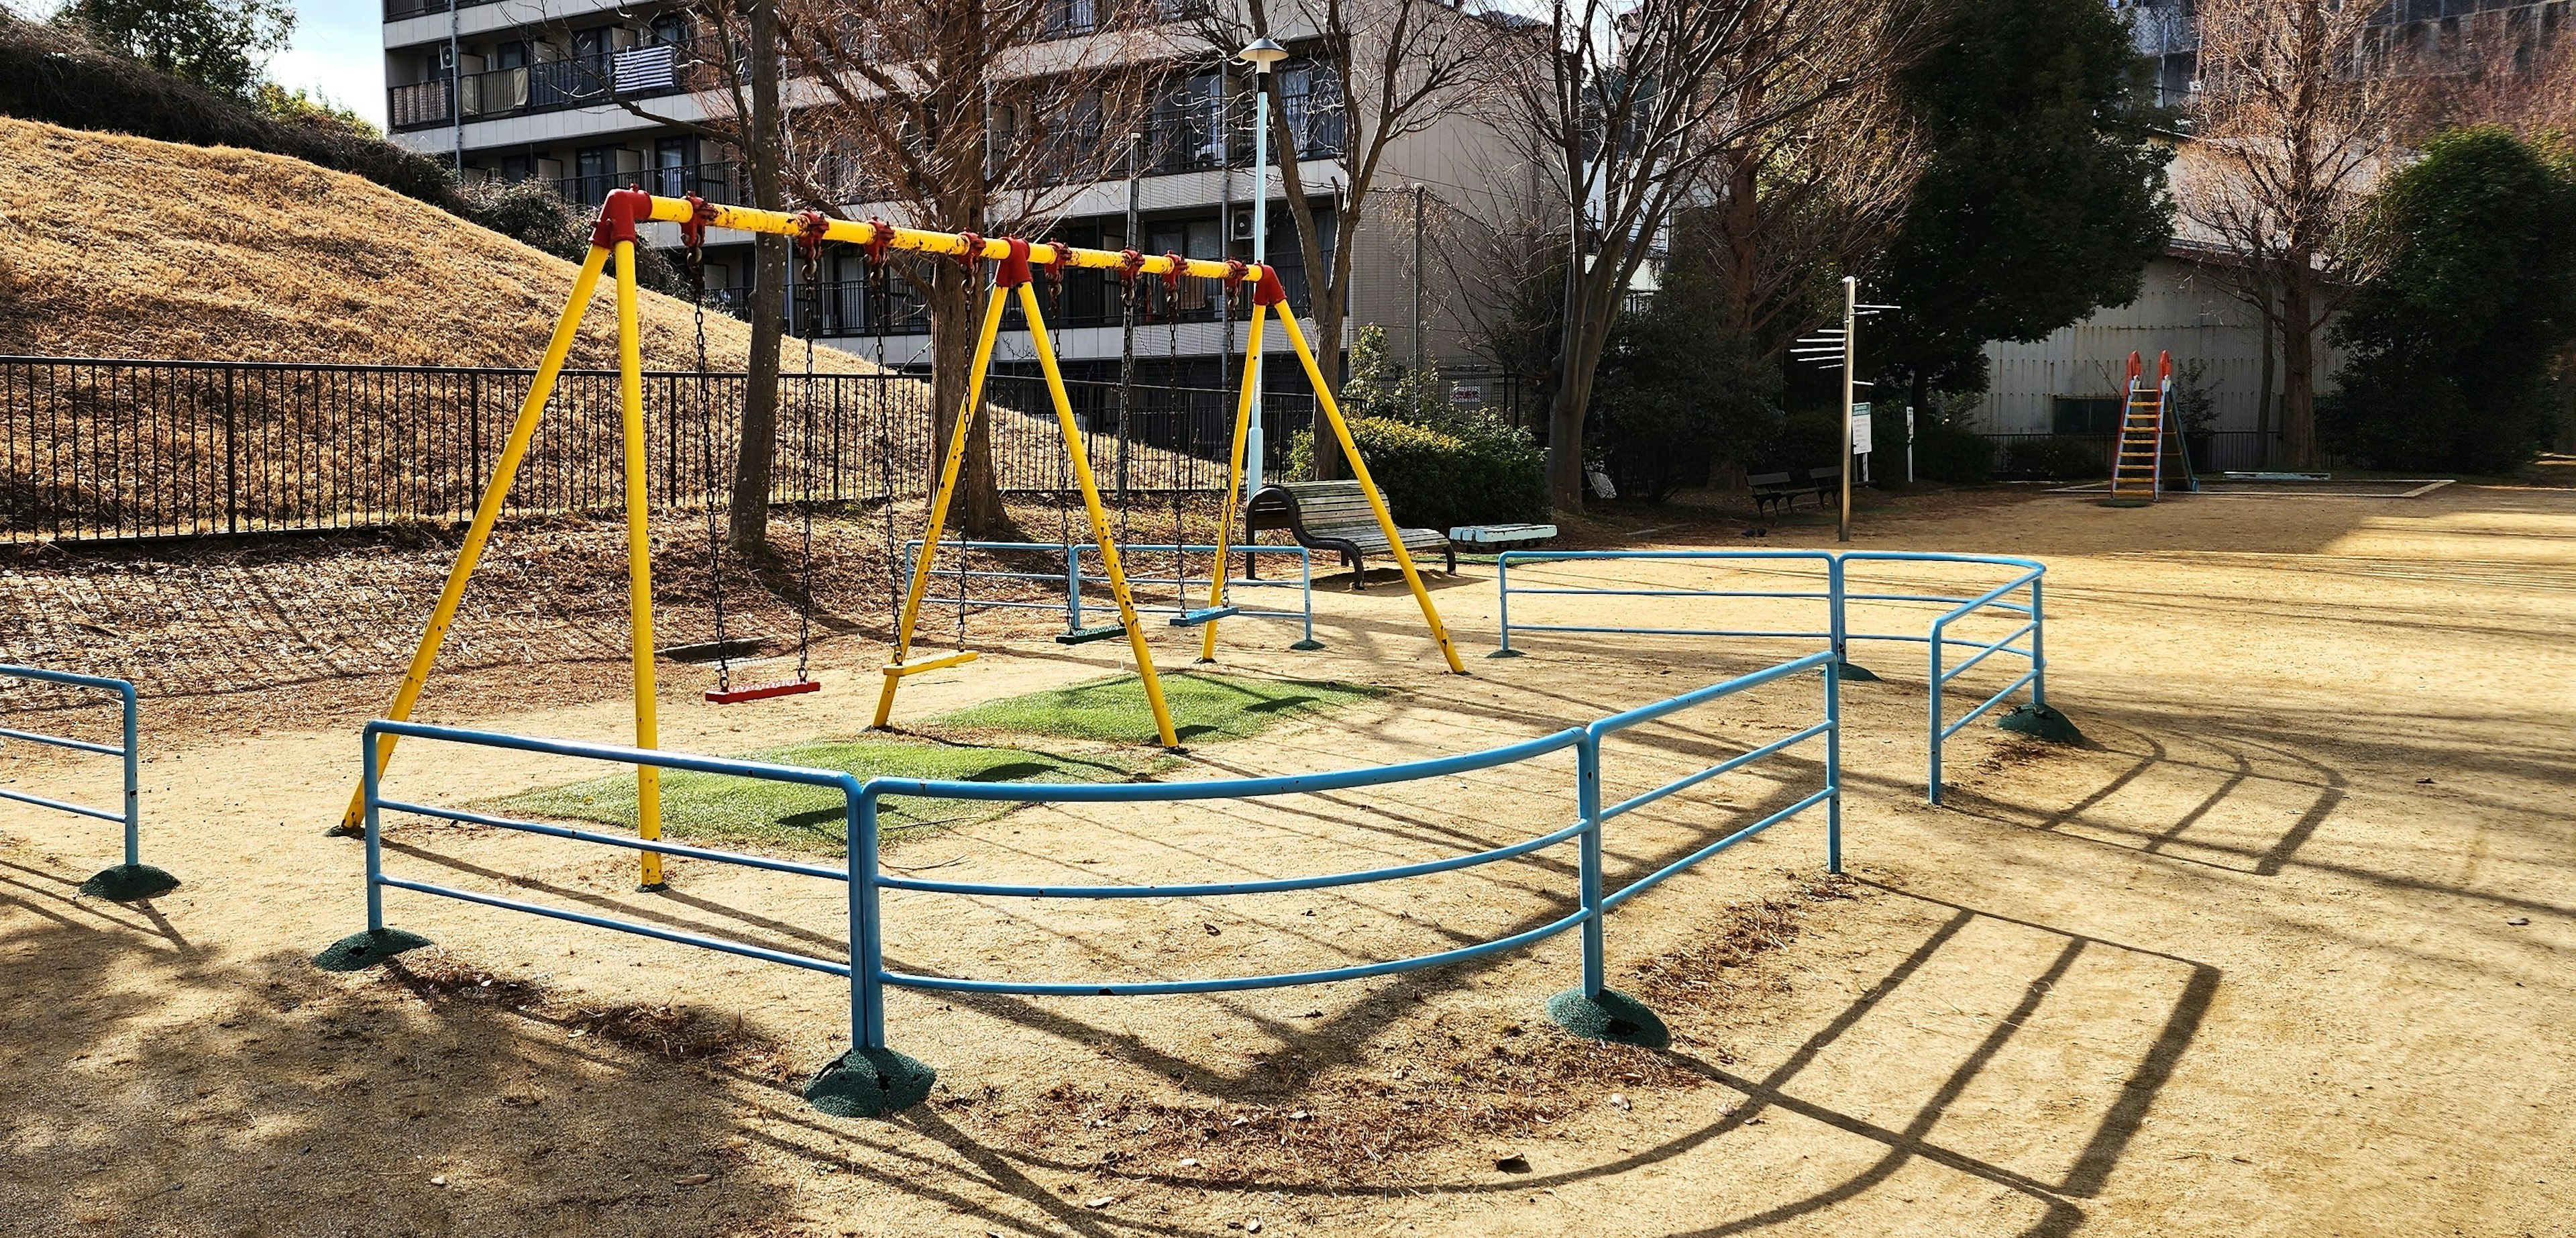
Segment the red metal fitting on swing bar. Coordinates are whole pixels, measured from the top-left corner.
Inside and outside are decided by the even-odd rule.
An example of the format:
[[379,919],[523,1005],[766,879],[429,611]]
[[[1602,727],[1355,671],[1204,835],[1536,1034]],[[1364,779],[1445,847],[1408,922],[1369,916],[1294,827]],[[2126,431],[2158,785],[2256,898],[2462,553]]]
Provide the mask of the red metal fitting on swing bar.
[[961,250],[952,256],[971,273],[978,269],[978,263],[983,259],[986,246],[986,238],[976,232],[963,232],[958,234],[961,242]]
[[652,198],[637,185],[622,189],[612,190],[604,198],[594,225],[591,242],[595,248],[612,249],[619,242],[633,243],[637,240],[636,225],[651,218]]
[[1167,251],[1162,255],[1167,262],[1167,269],[1161,273],[1167,290],[1176,296],[1187,267],[1188,260],[1176,251]]
[[871,216],[866,222],[871,231],[870,238],[862,247],[867,257],[867,261],[874,265],[883,265],[887,260],[895,235],[895,226],[880,217]]
[[805,210],[795,214],[800,226],[795,241],[802,255],[809,260],[819,256],[820,247],[828,231],[829,220],[822,212],[814,210]]
[[1140,251],[1133,248],[1126,248],[1119,251],[1121,263],[1119,270],[1119,278],[1122,285],[1131,285],[1143,268],[1145,257]]
[[1043,262],[1047,269],[1047,280],[1054,285],[1061,285],[1065,277],[1066,269],[1075,257],[1073,247],[1059,241],[1050,241],[1043,244],[1051,256]]
[[703,248],[706,231],[716,217],[716,208],[696,193],[688,193],[683,198],[689,203],[691,212],[689,219],[680,223],[679,227],[685,247],[693,252]]
[[1260,266],[1260,275],[1255,287],[1253,298],[1254,305],[1275,306],[1284,305],[1287,299],[1283,285],[1277,275],[1274,267],[1265,263]]
[[1002,238],[1009,251],[999,262],[995,270],[994,283],[996,288],[1014,288],[1027,284],[1031,277],[1029,257],[1032,249],[1028,241],[1015,236]]

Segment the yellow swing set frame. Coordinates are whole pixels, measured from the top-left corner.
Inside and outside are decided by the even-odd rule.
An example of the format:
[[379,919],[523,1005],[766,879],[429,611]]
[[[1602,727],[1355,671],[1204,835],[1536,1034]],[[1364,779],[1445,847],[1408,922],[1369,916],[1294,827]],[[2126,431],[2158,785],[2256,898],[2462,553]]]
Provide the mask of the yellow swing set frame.
[[[911,675],[973,661],[972,650],[914,658],[910,654],[921,605],[969,442],[1006,304],[1015,289],[1162,746],[1178,747],[1178,738],[1030,276],[1032,260],[1061,271],[1078,268],[1222,281],[1227,288],[1252,280],[1255,285],[1243,385],[1238,397],[1225,500],[1206,607],[1212,612],[1225,606],[1230,533],[1240,513],[1247,433],[1269,311],[1286,300],[1275,271],[1267,266],[1115,251],[895,227],[879,219],[859,222],[658,196],[633,188],[610,192],[593,227],[592,243],[406,674],[385,716],[408,721],[532,440],[607,263],[614,258],[636,747],[658,746],[638,302],[633,260],[639,225],[671,222],[696,235],[708,227],[789,236],[813,246],[829,240],[859,246],[878,256],[896,248],[995,266],[965,396],[944,454],[928,522],[898,621],[894,656],[886,666],[872,726],[889,726],[898,686]],[[1334,433],[1451,673],[1466,673],[1293,313],[1283,310],[1277,317],[1316,394],[1318,413]],[[657,769],[638,766],[638,836],[649,841],[661,837]],[[649,890],[663,885],[661,853],[641,851],[641,884]],[[363,832],[363,787],[353,796],[339,830]],[[1203,623],[1201,659],[1214,658],[1218,619]],[[389,765],[395,740],[386,735],[376,756],[379,775]]]

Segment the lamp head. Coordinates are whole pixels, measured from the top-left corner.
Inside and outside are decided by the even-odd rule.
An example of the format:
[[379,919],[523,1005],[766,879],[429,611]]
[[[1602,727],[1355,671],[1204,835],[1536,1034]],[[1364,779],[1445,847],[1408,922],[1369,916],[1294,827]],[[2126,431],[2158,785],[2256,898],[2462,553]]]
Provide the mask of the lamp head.
[[1250,66],[1256,74],[1267,74],[1278,62],[1287,58],[1290,54],[1287,48],[1265,35],[1244,47],[1235,57],[1236,63]]

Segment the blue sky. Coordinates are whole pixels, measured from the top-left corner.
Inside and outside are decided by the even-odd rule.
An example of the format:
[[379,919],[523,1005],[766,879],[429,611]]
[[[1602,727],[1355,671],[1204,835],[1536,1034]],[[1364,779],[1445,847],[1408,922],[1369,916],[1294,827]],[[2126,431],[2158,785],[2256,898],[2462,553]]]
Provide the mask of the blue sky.
[[[291,45],[268,64],[269,77],[285,86],[315,91],[381,125],[385,118],[386,100],[383,80],[382,5],[376,0],[295,0],[297,20]],[[39,20],[60,7],[60,0],[0,0],[2,4]]]
[[298,16],[292,45],[269,63],[269,77],[287,87],[313,90],[381,125],[385,118],[382,41],[382,5],[375,0],[296,0]]

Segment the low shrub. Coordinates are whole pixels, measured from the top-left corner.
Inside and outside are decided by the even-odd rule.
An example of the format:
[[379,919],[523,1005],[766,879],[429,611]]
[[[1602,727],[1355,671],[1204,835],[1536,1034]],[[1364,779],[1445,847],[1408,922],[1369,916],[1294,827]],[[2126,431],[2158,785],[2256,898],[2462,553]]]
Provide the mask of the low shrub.
[[1915,454],[1916,475],[1923,479],[1960,484],[1982,484],[1992,479],[1997,447],[1993,440],[1934,418],[1917,415]]
[[[1543,454],[1525,431],[1481,419],[1459,418],[1436,428],[1378,417],[1351,419],[1351,433],[1374,479],[1384,491],[1397,520],[1407,526],[1446,529],[1460,525],[1546,520],[1550,510]],[[1312,432],[1298,432],[1288,447],[1288,477],[1311,476],[1313,452]]]
[[2098,480],[2108,475],[2109,465],[2105,441],[2072,436],[2052,435],[2047,437],[2015,440],[2004,451],[2000,473],[2007,477],[2035,480],[2068,481]]

